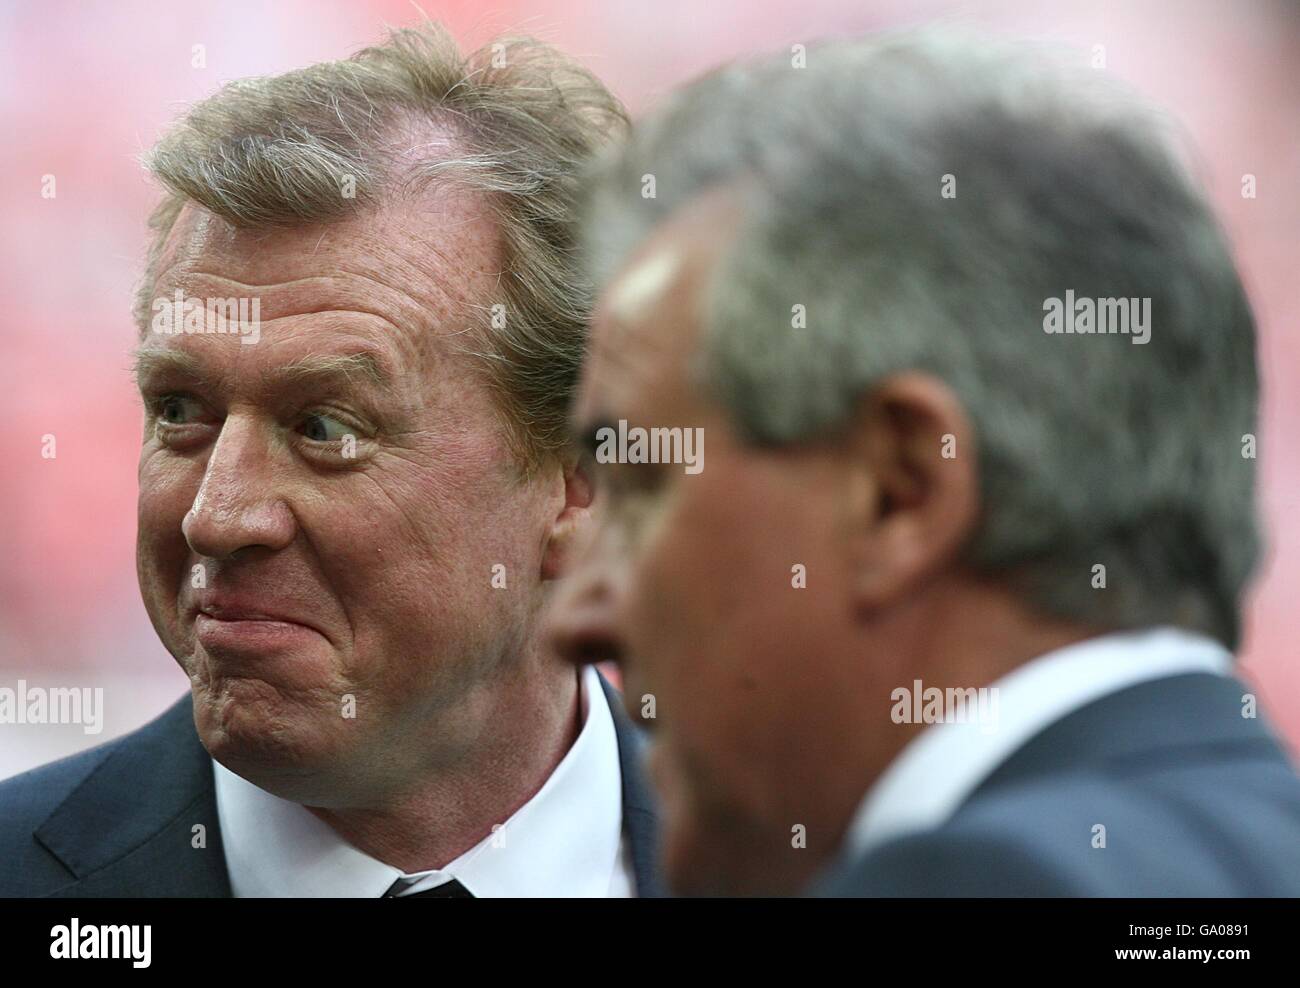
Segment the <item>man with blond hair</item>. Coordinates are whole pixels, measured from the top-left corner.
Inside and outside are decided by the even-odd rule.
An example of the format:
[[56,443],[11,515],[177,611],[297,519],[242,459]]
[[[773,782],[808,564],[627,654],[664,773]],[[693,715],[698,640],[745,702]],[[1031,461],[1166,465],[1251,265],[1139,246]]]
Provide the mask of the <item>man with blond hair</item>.
[[192,109],[147,157],[164,191],[138,305],[137,379],[146,414],[139,467],[138,574],[145,606],[160,637],[191,681],[191,695],[129,737],[12,779],[0,787],[0,892],[7,895],[468,896],[616,896],[654,893],[650,805],[635,769],[635,733],[595,672],[577,673],[538,646],[537,617],[586,517],[590,493],[566,449],[564,417],[582,350],[590,296],[573,266],[573,183],[581,161],[624,128],[622,107],[591,74],[552,48],[530,40],[503,40],[465,57],[441,29],[428,24],[342,61],[232,84]]

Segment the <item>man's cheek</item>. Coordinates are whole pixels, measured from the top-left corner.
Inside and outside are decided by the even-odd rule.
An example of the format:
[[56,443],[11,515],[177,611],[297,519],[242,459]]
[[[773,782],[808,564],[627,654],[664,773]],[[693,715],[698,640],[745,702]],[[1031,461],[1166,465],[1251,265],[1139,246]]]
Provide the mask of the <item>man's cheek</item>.
[[183,560],[187,554],[188,548],[181,526],[187,509],[175,507],[175,500],[155,492],[147,496],[142,495],[139,504],[137,547],[141,564],[150,564],[155,568],[160,568],[179,559]]
[[648,730],[653,730],[659,727],[659,698],[654,691],[653,678],[646,674],[643,657],[637,656],[632,665],[626,664],[620,665],[619,670],[622,680],[622,689],[625,710],[633,723]]
[[729,852],[730,813],[723,809],[726,805],[715,785],[698,774],[699,766],[691,764],[675,740],[664,739],[653,746],[649,773],[660,800],[663,862],[671,885],[687,894],[710,894],[713,890],[712,878],[720,858]]
[[669,738],[660,736],[648,747],[645,767],[647,774],[659,797],[662,817],[670,834],[684,841],[693,830],[695,823],[693,819],[682,765]]
[[138,510],[136,550],[138,572],[142,591],[148,604],[151,598],[166,599],[178,590],[190,552],[181,527],[192,500],[176,482],[178,478],[163,472],[142,471]]
[[160,459],[160,454],[142,457],[138,477],[139,488],[138,513],[140,529],[181,537],[181,523],[191,508],[202,480],[202,468],[197,464],[186,462],[168,463]]

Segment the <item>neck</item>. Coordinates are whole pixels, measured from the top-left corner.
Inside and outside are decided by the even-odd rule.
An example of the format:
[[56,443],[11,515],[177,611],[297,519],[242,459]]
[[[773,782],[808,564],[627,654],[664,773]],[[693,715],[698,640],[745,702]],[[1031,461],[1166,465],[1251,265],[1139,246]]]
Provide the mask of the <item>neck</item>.
[[927,687],[987,687],[1017,667],[1045,653],[1095,635],[1099,631],[1073,622],[1053,620],[1029,611],[1011,592],[987,584],[955,581],[919,594],[870,630],[870,637],[847,652],[856,658],[843,664],[834,686],[824,691],[815,721],[821,743],[808,746],[835,752],[835,760],[801,784],[799,806],[818,806],[823,812],[816,822],[821,833],[831,835],[824,859],[813,855],[794,858],[803,869],[788,878],[787,886],[796,889],[824,862],[842,838],[863,797],[898,754],[927,725],[892,721],[893,690],[901,686],[911,690],[918,679]]
[[573,745],[581,729],[581,683],[571,667],[560,668],[539,688],[525,689],[527,696],[496,690],[486,704],[477,706],[472,716],[482,727],[473,743],[465,749],[471,756],[437,768],[407,787],[367,806],[307,808],[349,843],[374,858],[408,873],[442,868],[492,834],[539,791]]
[[[892,631],[897,645],[884,651],[898,658],[881,678],[871,699],[874,710],[888,710],[888,698],[893,687],[909,687],[919,678],[926,687],[986,688],[1020,666],[1048,652],[1085,639],[1101,632],[1078,622],[1048,617],[1027,607],[1013,591],[996,584],[959,578],[937,587],[919,602],[915,610],[900,614]],[[926,725],[912,723],[894,724],[888,716],[873,719],[877,734],[867,742],[866,749],[877,752],[880,770]]]

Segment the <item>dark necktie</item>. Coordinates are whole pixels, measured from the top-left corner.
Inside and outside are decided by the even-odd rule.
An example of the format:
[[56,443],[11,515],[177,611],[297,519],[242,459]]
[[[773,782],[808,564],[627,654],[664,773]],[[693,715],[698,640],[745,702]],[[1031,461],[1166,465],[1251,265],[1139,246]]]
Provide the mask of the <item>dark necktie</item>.
[[399,879],[384,895],[385,898],[471,898],[476,897],[470,892],[455,878],[450,881],[429,889],[407,895],[399,895],[400,890],[408,884]]

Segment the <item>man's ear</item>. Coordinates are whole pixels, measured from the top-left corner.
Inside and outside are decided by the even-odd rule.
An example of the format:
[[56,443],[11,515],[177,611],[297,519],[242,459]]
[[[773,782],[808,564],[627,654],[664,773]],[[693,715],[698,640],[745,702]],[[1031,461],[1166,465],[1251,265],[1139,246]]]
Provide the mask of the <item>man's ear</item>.
[[562,466],[564,497],[558,513],[551,523],[541,562],[541,580],[556,580],[567,571],[571,558],[590,523],[590,511],[593,498],[593,486],[581,459],[575,455],[565,456]]
[[915,371],[885,378],[867,397],[845,439],[849,465],[848,531],[855,603],[867,614],[889,606],[954,565],[978,523],[979,499],[975,436],[972,425],[955,393],[939,379]]

